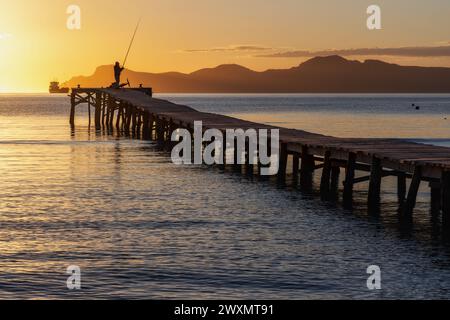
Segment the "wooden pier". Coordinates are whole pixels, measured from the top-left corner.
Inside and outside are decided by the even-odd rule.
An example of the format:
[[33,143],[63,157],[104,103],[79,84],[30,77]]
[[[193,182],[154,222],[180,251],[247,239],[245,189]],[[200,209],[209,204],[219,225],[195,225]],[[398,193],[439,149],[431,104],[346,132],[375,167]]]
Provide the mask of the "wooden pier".
[[[170,141],[172,132],[177,129],[182,128],[193,130],[195,121],[203,121],[203,130],[212,129],[220,129],[224,134],[227,129],[280,129],[280,169],[278,174],[279,180],[284,180],[287,173],[288,158],[292,159],[293,181],[306,189],[311,187],[313,174],[316,170],[321,169],[320,193],[324,200],[337,200],[339,195],[339,177],[342,170],[345,177],[343,188],[343,202],[346,207],[352,207],[354,184],[368,182],[368,207],[370,211],[377,211],[380,207],[382,179],[389,176],[395,176],[398,182],[397,189],[400,212],[406,216],[411,216],[415,207],[419,188],[422,183],[427,183],[430,189],[431,208],[434,213],[442,213],[443,223],[450,224],[450,148],[421,144],[394,139],[374,139],[340,138],[255,123],[217,114],[199,112],[190,107],[176,104],[152,97],[152,90],[148,88],[124,89],[76,88],[71,91],[71,104],[70,123],[74,127],[76,106],[82,104],[89,104],[89,121],[92,121],[90,109],[94,110],[94,121],[96,129],[116,130],[127,133],[132,133],[145,139],[152,139],[162,143]],[[249,174],[255,174],[255,168],[249,164],[247,154],[245,166],[235,168],[239,171],[245,170]]]

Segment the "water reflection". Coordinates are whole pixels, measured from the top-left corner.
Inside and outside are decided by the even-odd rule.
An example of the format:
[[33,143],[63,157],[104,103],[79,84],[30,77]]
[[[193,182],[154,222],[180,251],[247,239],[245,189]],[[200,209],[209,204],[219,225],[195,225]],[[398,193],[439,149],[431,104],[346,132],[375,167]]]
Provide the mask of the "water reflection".
[[[0,102],[0,167],[2,187],[0,197],[0,297],[45,298],[273,298],[279,299],[338,298],[449,298],[450,276],[450,251],[449,232],[443,230],[441,218],[431,213],[428,186],[420,190],[416,212],[412,220],[406,221],[399,214],[395,178],[387,178],[383,186],[381,212],[371,216],[367,212],[367,185],[362,184],[355,187],[355,203],[351,211],[344,209],[340,201],[320,201],[320,169],[312,178],[312,188],[305,190],[290,177],[282,184],[275,178],[264,179],[237,173],[232,169],[210,168],[199,166],[176,166],[171,163],[168,154],[151,142],[86,130],[86,117],[81,116],[74,131],[68,130],[66,111],[53,111],[54,115],[39,116],[50,104],[56,110],[66,106],[64,101],[55,102],[47,97],[35,109],[35,117],[30,117],[30,106],[7,117]],[[365,290],[367,265],[381,265],[383,273],[383,291],[375,293]],[[79,265],[82,269],[82,292],[70,292],[65,289],[67,265]],[[335,183],[342,189],[343,173]]]

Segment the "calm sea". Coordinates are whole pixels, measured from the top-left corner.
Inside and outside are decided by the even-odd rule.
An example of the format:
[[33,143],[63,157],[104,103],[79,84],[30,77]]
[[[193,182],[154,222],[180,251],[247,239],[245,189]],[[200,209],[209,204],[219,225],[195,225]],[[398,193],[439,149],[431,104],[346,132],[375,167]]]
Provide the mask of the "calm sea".
[[[420,192],[417,210],[412,225],[400,222],[397,212],[395,181],[387,177],[383,188],[383,211],[379,217],[368,216],[365,204],[367,185],[359,185],[355,197],[356,205],[353,211],[344,210],[339,204],[321,202],[316,192],[305,194],[291,187],[281,187],[274,181],[260,181],[217,169],[193,166],[181,167],[172,164],[168,154],[161,151],[151,142],[106,135],[87,128],[86,107],[78,113],[76,130],[72,132],[68,124],[69,98],[62,96],[36,95],[0,95],[0,298],[114,298],[160,299],[165,298],[238,299],[339,299],[450,298],[450,236],[442,233],[439,218],[430,215],[428,187],[424,185]],[[165,95],[160,96],[204,111],[221,113],[255,121],[344,137],[397,137],[450,147],[450,108],[450,95]],[[374,292],[366,288],[366,268],[376,264],[382,269],[382,290]],[[82,290],[68,291],[66,268],[74,264],[82,269]]]

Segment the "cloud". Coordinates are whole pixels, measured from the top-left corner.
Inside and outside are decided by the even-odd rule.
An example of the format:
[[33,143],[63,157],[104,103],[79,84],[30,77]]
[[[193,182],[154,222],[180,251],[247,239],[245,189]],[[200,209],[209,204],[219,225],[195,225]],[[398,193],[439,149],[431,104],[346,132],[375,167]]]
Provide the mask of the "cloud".
[[215,52],[245,52],[266,51],[273,50],[273,48],[261,46],[249,45],[238,45],[236,46],[220,47],[201,49],[187,49],[183,50],[184,52],[193,53]]
[[257,55],[257,57],[274,58],[290,58],[309,57],[330,55],[353,56],[390,56],[413,57],[450,57],[450,44],[445,46],[425,47],[410,47],[388,48],[365,48],[332,50],[314,51],[307,51],[303,50],[279,52],[271,54]]

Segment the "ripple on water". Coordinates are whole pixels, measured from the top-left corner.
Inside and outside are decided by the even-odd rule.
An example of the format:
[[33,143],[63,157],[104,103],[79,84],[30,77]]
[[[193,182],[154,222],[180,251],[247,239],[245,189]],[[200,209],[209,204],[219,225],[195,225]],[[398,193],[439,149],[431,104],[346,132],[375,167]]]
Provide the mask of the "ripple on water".
[[[263,298],[267,299],[406,298],[449,298],[450,278],[449,251],[429,217],[426,187],[419,196],[418,211],[413,226],[400,225],[396,212],[394,180],[387,178],[383,198],[383,211],[379,218],[367,216],[364,203],[367,196],[364,185],[356,190],[356,209],[352,212],[345,211],[338,205],[320,202],[316,195],[303,194],[289,187],[281,188],[273,181],[261,182],[227,172],[199,167],[181,167],[171,164],[167,154],[158,151],[152,143],[89,133],[86,127],[81,126],[73,133],[67,128],[66,101],[41,96],[45,117],[32,118],[28,115],[42,111],[33,98],[32,107],[15,110],[13,115],[7,116],[0,100],[0,168],[1,172],[0,213],[0,298]],[[373,264],[382,266],[384,291],[373,293],[366,289],[366,268]],[[66,289],[66,267],[78,264],[82,269],[82,290],[74,293]],[[29,100],[20,99],[15,105],[29,104]],[[63,111],[51,113],[57,105]]]

